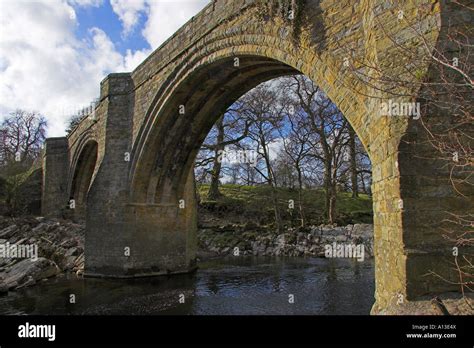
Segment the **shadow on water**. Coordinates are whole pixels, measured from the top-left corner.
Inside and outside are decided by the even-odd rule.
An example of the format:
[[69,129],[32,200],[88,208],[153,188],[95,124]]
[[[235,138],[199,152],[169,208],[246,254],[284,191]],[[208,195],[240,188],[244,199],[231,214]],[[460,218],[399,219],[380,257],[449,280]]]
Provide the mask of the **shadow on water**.
[[[130,280],[81,279],[71,276],[48,280],[39,285],[0,297],[0,314],[68,314],[85,315],[134,314],[138,315],[159,314],[187,315],[192,314],[238,315],[251,314],[272,315],[298,314],[302,315],[319,314],[368,314],[374,301],[374,271],[373,260],[358,262],[354,260],[307,258],[266,258],[240,257],[207,261],[201,264],[199,270],[194,274],[169,277],[146,278]],[[289,303],[290,295],[294,296],[294,303]]]

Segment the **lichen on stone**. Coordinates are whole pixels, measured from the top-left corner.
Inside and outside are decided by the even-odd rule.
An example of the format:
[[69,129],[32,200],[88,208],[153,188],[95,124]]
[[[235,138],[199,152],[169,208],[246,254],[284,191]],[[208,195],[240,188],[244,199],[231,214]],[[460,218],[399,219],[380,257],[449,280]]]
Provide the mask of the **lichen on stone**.
[[279,17],[286,24],[290,27],[292,40],[295,44],[299,42],[301,32],[301,28],[303,24],[303,16],[306,0],[257,0],[257,14],[260,20],[268,21],[269,20],[274,20]]

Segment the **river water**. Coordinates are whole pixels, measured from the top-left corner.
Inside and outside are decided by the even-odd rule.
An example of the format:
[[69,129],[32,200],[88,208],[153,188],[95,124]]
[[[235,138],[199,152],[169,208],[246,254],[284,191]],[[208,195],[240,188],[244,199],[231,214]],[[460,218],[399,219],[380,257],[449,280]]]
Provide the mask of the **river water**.
[[239,257],[212,260],[201,263],[198,271],[193,274],[168,277],[145,278],[132,280],[82,279],[71,275],[44,281],[41,284],[0,297],[0,314],[119,314],[228,315],[277,315],[298,314],[302,315],[317,314],[368,314],[374,301],[374,267],[373,260],[359,261],[344,259],[302,258]]

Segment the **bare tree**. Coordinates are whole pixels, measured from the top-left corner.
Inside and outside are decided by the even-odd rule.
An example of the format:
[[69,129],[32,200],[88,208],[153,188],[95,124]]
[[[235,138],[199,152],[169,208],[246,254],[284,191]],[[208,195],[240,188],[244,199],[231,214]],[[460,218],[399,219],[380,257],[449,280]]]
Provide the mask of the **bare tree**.
[[297,100],[292,100],[291,95],[292,93],[291,88],[293,86],[290,79],[285,81],[291,84],[286,84],[284,98],[283,102],[286,108],[287,115],[285,119],[288,127],[283,127],[279,129],[283,142],[283,151],[296,172],[298,189],[298,209],[302,228],[306,225],[306,221],[303,203],[304,173],[304,168],[309,158],[312,148],[311,144],[312,132],[312,128],[308,126],[308,117],[303,108],[298,104]]
[[44,143],[47,123],[43,116],[35,112],[29,112],[22,110],[17,110],[9,115],[1,124],[0,135],[1,147],[0,151],[1,155],[2,165],[6,171],[6,175],[18,174],[18,171],[26,170],[39,155],[43,144]]
[[[236,102],[217,122],[204,142],[196,162],[196,177],[202,182],[210,182],[208,198],[214,200],[220,196],[219,187],[221,177],[230,183],[239,183],[252,186],[260,184],[269,185],[277,230],[282,225],[278,188],[297,189],[297,201],[298,217],[301,228],[307,224],[303,199],[304,187],[323,187],[325,191],[325,199],[327,220],[332,224],[336,218],[336,203],[338,186],[344,181],[348,190],[352,186],[357,193],[360,184],[365,191],[370,178],[370,161],[355,133],[351,136],[348,123],[333,103],[309,80],[301,75],[287,78],[282,78],[261,85],[249,92]],[[247,151],[252,150],[258,152],[257,163],[228,163],[220,158],[223,150]],[[348,186],[346,178],[350,171],[354,175],[352,184]],[[344,158],[350,152],[351,160]]]
[[275,222],[277,231],[280,231],[282,226],[281,214],[278,202],[277,181],[272,163],[272,156],[270,147],[278,138],[278,129],[281,125],[282,121],[283,109],[279,102],[279,95],[275,88],[271,88],[268,84],[261,84],[243,97],[243,102],[246,106],[246,112],[252,124],[249,130],[249,137],[255,144],[258,153],[264,164],[264,170],[260,169],[257,163],[255,167],[259,174],[263,177],[270,188],[271,198],[273,203]]
[[357,159],[357,156],[355,140],[355,132],[352,127],[348,124],[349,139],[350,163],[351,177],[351,181],[352,197],[354,198],[358,197],[359,192],[358,183]]
[[231,145],[237,144],[247,137],[250,122],[243,111],[242,105],[237,102],[227,110],[225,114],[220,117],[210,132],[201,148],[195,167],[205,167],[210,165],[212,167],[204,170],[210,175],[210,187],[208,193],[208,199],[215,200],[221,196],[219,189],[219,184],[223,165],[222,162],[224,151]]
[[324,166],[324,178],[325,202],[327,218],[329,223],[334,223],[336,215],[337,185],[338,175],[338,170],[342,164],[344,150],[348,140],[348,133],[347,131],[348,123],[337,108],[313,82],[304,76],[294,76],[292,83],[295,92],[295,96],[300,106],[308,117],[308,126],[311,131],[312,157],[322,162]]

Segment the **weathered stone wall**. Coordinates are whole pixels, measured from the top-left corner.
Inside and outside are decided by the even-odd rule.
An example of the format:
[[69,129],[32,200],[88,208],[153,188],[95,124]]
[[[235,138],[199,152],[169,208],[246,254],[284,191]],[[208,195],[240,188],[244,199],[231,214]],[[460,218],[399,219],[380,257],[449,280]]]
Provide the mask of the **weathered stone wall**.
[[[289,1],[275,2],[252,0],[215,0],[185,25],[130,74],[112,74],[102,82],[100,103],[96,109],[96,120],[86,119],[68,138],[69,155],[67,169],[52,167],[52,162],[46,163],[44,210],[53,213],[62,199],[59,180],[68,177],[67,186],[70,190],[80,155],[89,140],[98,142],[98,156],[87,200],[86,272],[97,275],[130,276],[186,271],[194,266],[196,213],[191,172],[195,156],[209,129],[225,109],[241,95],[259,83],[275,77],[302,72],[322,88],[350,122],[369,153],[373,168],[374,221],[376,269],[376,312],[401,299],[410,299],[431,292],[454,287],[424,275],[432,270],[445,274],[449,266],[438,255],[448,253],[448,246],[441,242],[441,234],[433,226],[441,221],[440,213],[446,208],[466,206],[466,201],[446,186],[447,174],[437,170],[438,163],[419,162],[414,158],[427,150],[415,145],[423,135],[409,117],[379,117],[380,100],[387,100],[396,92],[398,102],[409,102],[417,98],[419,85],[406,71],[415,62],[403,60],[397,45],[405,41],[417,50],[423,46],[422,38],[411,29],[415,22],[429,44],[435,45],[439,36],[441,1],[422,0],[412,1],[351,0]],[[401,75],[409,82],[402,86],[392,86],[387,78]],[[438,182],[443,182],[444,192],[438,195],[436,189]],[[415,67],[423,74],[430,68],[422,64]],[[52,172],[65,175],[60,179],[51,178]],[[373,77],[380,85],[367,83]],[[286,16],[291,9],[295,12],[292,18]],[[129,248],[130,256],[124,254],[124,248]],[[123,160],[126,153],[130,155],[129,161]]]
[[67,180],[69,156],[67,138],[50,138],[46,139],[43,160],[43,175],[42,196],[42,200],[41,204],[42,208],[42,215],[47,216],[56,216],[62,212],[67,203]]
[[100,135],[99,143],[103,143],[103,152],[99,149],[100,164],[97,169],[87,197],[86,235],[85,246],[88,251],[86,259],[86,270],[91,274],[99,273],[111,275],[126,271],[128,261],[124,254],[124,248],[129,247],[129,241],[128,231],[125,226],[126,212],[128,172],[129,161],[127,155],[131,150],[131,128],[133,121],[131,112],[133,108],[133,82],[129,74],[112,74],[101,84],[101,104],[104,108],[107,116],[104,120],[104,129]]

